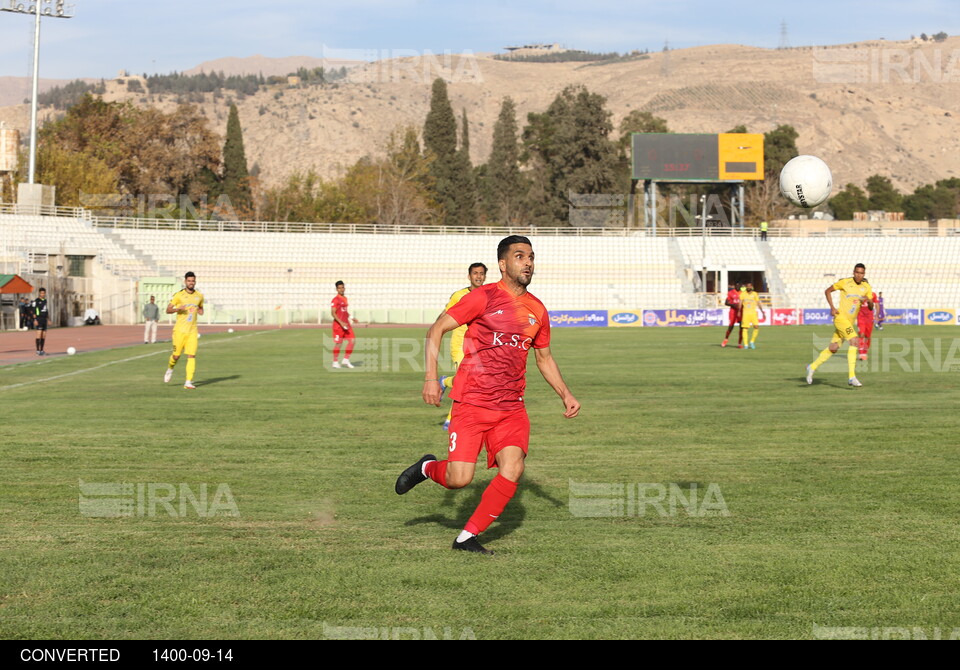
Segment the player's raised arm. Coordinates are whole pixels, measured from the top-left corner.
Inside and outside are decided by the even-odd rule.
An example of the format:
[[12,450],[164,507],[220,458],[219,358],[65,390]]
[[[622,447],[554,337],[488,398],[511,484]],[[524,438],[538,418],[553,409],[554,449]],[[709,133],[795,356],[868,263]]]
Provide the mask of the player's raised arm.
[[536,363],[542,375],[547,382],[561,398],[565,407],[564,417],[573,418],[577,416],[580,410],[580,404],[568,389],[557,364],[551,353],[549,346],[535,349]]
[[444,334],[455,329],[461,325],[444,311],[428,330],[425,342],[425,379],[422,394],[424,402],[435,406],[440,406],[441,387],[439,382],[438,369],[438,359],[441,342]]

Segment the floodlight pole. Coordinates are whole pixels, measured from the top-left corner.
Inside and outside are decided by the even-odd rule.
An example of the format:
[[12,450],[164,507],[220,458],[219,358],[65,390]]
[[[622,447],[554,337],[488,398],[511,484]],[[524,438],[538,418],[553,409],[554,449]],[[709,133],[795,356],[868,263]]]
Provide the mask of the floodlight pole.
[[[35,184],[37,140],[38,92],[39,72],[39,61],[40,27],[43,4],[49,4],[54,0],[35,0],[35,20],[33,66],[31,106],[31,126],[28,183]],[[42,15],[57,18],[72,18],[64,7],[64,1],[58,0],[55,7],[56,13],[48,11]],[[22,9],[23,5],[18,6],[15,0],[9,0],[9,7],[0,7],[0,11],[6,11],[29,14],[29,10]]]

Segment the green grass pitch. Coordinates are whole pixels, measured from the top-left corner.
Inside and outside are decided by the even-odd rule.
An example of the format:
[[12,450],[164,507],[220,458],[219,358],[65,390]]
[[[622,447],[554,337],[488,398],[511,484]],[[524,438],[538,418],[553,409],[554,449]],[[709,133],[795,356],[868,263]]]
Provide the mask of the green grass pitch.
[[[444,454],[443,410],[423,405],[418,360],[424,329],[363,329],[354,370],[328,370],[322,330],[292,330],[204,336],[200,344],[196,392],[182,389],[183,361],[170,385],[161,383],[167,346],[145,346],[54,358],[0,369],[3,432],[0,455],[0,638],[323,638],[327,637],[580,638],[809,638],[854,627],[876,637],[904,629],[929,636],[960,634],[956,595],[960,590],[960,389],[960,327],[891,327],[876,335],[860,390],[847,387],[844,350],[807,386],[803,369],[830,328],[782,327],[762,329],[756,350],[721,349],[719,328],[554,329],[552,350],[583,409],[579,419],[565,420],[561,404],[530,362],[526,400],[532,423],[531,450],[518,494],[482,540],[497,556],[463,555],[448,549],[493,473],[483,470],[468,488],[450,493],[428,481],[401,498],[392,491],[397,473],[426,452]],[[130,484],[96,499],[81,496],[81,484]],[[203,484],[207,486],[207,508],[196,502]]]

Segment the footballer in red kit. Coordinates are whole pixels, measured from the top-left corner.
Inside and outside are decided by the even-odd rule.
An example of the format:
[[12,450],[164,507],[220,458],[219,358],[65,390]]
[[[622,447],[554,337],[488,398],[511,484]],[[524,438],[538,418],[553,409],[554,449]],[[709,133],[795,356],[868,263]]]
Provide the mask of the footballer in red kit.
[[[740,292],[734,284],[730,284],[727,296],[724,304],[730,307],[729,314],[729,324],[723,341],[720,347],[726,347],[728,343],[730,333],[735,326],[741,319],[741,301]],[[743,345],[742,340],[739,343],[741,349]],[[742,339],[742,328],[740,335]]]
[[448,459],[442,461],[428,453],[398,476],[394,490],[401,495],[428,478],[449,489],[463,488],[472,481],[480,450],[487,449],[487,468],[497,467],[499,471],[482,495],[480,504],[452,546],[456,549],[485,554],[492,554],[476,539],[502,512],[516,491],[528,450],[530,425],[524,405],[526,360],[529,352],[534,351],[538,369],[563,402],[565,418],[578,416],[580,404],[568,389],[550,350],[550,318],[544,305],[526,290],[534,272],[534,255],[529,238],[513,235],[502,240],[498,247],[498,263],[503,277],[500,282],[475,289],[439,317],[427,333],[426,348],[426,375],[422,395],[427,404],[439,406],[441,391],[437,376],[437,360],[443,334],[465,324],[464,357],[457,371],[457,380],[451,395],[454,405],[448,436]]
[[868,353],[870,347],[875,318],[874,307],[878,300],[877,296],[874,292],[871,296],[871,302],[862,302],[857,316],[858,320],[857,328],[859,335],[859,360],[867,361]]
[[[331,302],[331,315],[333,319],[332,327],[334,343],[332,368],[354,368],[349,359],[355,344],[355,336],[350,323],[350,318],[348,310],[348,301],[345,295],[345,284],[341,281],[337,281],[335,285],[337,294]],[[346,348],[342,365],[339,361],[340,346],[346,340]]]

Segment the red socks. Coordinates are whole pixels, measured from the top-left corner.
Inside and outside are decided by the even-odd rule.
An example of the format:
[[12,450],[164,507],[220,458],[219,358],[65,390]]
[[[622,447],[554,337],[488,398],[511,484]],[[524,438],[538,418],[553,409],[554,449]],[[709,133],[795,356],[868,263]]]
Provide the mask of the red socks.
[[516,492],[518,484],[513,482],[498,474],[490,483],[483,494],[480,503],[464,528],[467,532],[478,535],[487,529],[497,517],[499,517]]
[[424,465],[424,474],[431,479],[445,488],[449,488],[446,482],[446,472],[448,464],[447,460],[441,461],[431,461]]
[[[482,495],[480,503],[463,529],[474,535],[478,535],[487,529],[501,514],[516,492],[518,484],[507,479],[498,473],[487,487]],[[423,470],[427,477],[444,487],[448,488],[446,481],[446,473],[449,461],[428,461]]]

